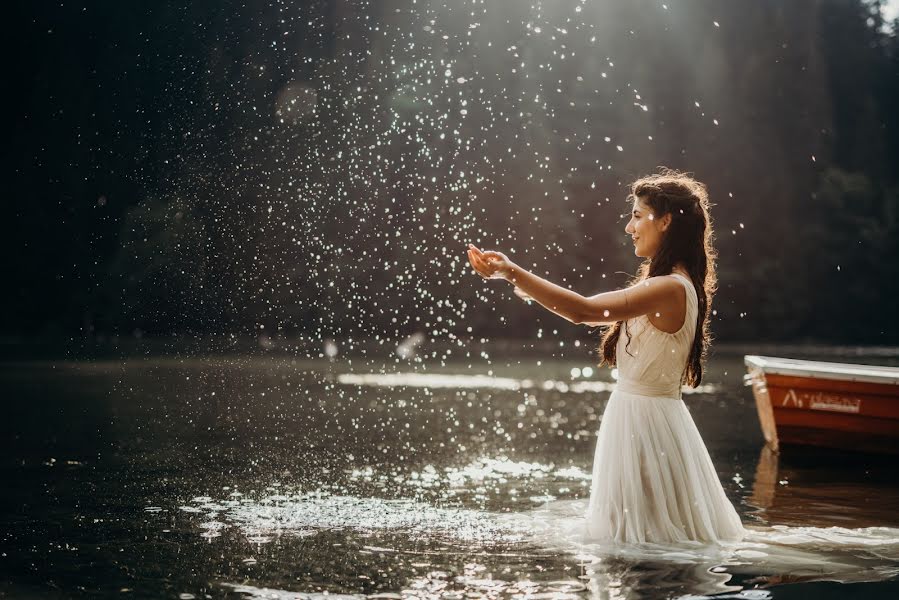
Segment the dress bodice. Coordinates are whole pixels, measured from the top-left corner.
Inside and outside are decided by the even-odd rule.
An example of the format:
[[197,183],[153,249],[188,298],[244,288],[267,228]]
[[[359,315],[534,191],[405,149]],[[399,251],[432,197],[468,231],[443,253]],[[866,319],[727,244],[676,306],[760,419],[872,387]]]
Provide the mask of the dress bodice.
[[[660,396],[672,398],[681,398],[681,389],[684,373],[696,332],[698,311],[698,297],[692,282],[685,276],[675,273],[671,275],[682,282],[686,290],[686,314],[683,326],[675,333],[662,332],[652,324],[646,314],[627,320],[622,328],[617,345],[618,390],[648,396]],[[631,337],[629,344],[625,326]]]

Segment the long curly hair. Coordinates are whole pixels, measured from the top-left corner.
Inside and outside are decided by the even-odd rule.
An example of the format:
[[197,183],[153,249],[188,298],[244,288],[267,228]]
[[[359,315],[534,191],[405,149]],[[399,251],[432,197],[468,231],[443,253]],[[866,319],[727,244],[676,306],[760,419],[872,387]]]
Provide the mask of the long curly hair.
[[[714,237],[707,187],[685,173],[660,166],[658,173],[639,178],[632,183],[628,201],[634,203],[638,199],[650,208],[656,220],[670,213],[672,218],[655,256],[648,258],[640,265],[637,275],[628,287],[636,285],[651,277],[670,275],[678,261],[684,264],[697,292],[699,309],[696,332],[688,359],[683,382],[694,388],[702,382],[703,367],[711,340],[709,328],[712,299],[717,288],[716,261],[717,255],[713,245]],[[619,321],[607,327],[597,351],[601,359],[599,366],[606,364],[614,368],[617,364],[617,345],[623,327],[627,336],[626,350],[632,340],[625,321]]]

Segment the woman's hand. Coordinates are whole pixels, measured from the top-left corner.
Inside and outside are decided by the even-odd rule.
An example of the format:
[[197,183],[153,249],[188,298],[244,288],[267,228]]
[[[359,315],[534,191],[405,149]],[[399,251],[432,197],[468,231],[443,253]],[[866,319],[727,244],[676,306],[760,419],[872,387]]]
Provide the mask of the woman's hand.
[[472,244],[469,244],[468,255],[469,260],[475,271],[485,279],[496,278],[508,279],[512,274],[514,265],[504,253],[496,251],[482,251]]
[[473,268],[484,278],[504,278],[515,286],[515,294],[525,300],[532,299],[548,310],[575,324],[581,323],[589,301],[584,296],[543,279],[510,261],[503,253],[495,251],[483,252],[473,245],[469,243],[468,258]]

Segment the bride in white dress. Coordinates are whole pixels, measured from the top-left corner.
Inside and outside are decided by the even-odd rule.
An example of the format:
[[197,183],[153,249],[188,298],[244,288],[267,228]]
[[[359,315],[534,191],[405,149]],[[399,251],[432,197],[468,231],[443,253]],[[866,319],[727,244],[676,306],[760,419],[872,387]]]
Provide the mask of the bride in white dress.
[[645,259],[634,282],[626,288],[586,297],[545,280],[515,264],[501,251],[482,251],[470,244],[467,255],[472,266],[483,278],[502,278],[514,284],[517,296],[534,301],[573,323],[606,327],[599,350],[603,364],[618,368],[618,379],[601,420],[593,466],[591,492],[586,516],[586,536],[597,542],[651,543],[739,541],[748,533],[722,487],[706,447],[681,396],[682,385],[699,386],[709,341],[710,306],[716,286],[715,255],[706,186],[685,174],[664,168],[659,173],[638,179],[631,187],[632,216],[625,229],[633,241],[636,255]]

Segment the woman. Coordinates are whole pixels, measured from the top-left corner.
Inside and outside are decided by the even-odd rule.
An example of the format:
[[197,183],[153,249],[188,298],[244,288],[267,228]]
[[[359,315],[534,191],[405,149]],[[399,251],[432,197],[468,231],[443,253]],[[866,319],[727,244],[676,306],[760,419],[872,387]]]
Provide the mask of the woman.
[[534,301],[575,324],[607,325],[599,350],[604,364],[618,368],[618,379],[602,418],[597,441],[590,498],[586,516],[586,533],[594,541],[671,543],[691,540],[707,542],[740,540],[746,534],[739,517],[724,492],[709,455],[681,396],[681,385],[699,386],[709,341],[710,306],[716,286],[715,257],[708,198],[705,185],[680,172],[662,168],[659,173],[638,179],[631,187],[632,214],[625,230],[632,237],[636,255],[645,259],[634,282],[624,289],[585,297],[536,276],[516,264],[500,251],[483,252],[471,244],[467,253],[471,264],[483,278],[503,278],[514,284],[517,295]]

